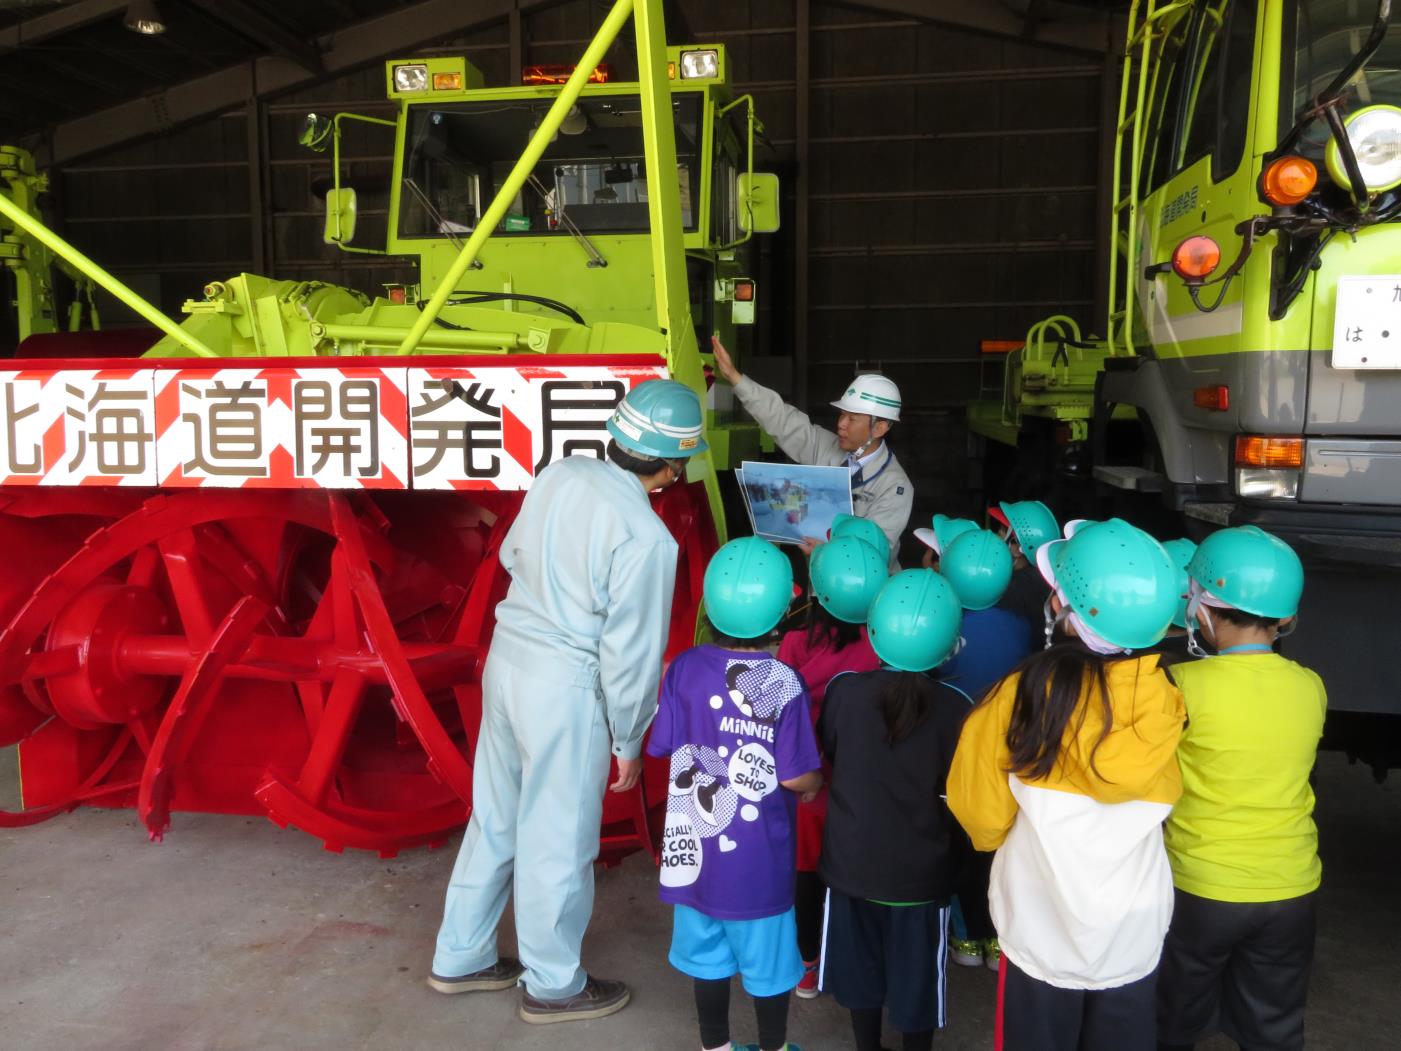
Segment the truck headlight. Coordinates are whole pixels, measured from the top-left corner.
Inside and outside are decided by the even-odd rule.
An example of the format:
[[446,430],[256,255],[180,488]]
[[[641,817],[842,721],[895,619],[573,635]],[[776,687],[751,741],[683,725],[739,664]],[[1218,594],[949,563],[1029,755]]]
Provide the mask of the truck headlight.
[[[1401,184],[1401,108],[1388,105],[1375,105],[1359,109],[1346,119],[1345,128],[1365,184],[1370,192],[1380,192]],[[1330,140],[1325,155],[1325,162],[1331,177],[1341,186],[1348,187],[1349,181],[1336,140]]]
[[719,73],[718,51],[713,49],[706,50],[685,51],[680,54],[680,74],[683,79],[712,79],[718,77]]
[[428,67],[424,64],[396,65],[393,70],[393,83],[396,91],[406,93],[426,90],[428,86]]

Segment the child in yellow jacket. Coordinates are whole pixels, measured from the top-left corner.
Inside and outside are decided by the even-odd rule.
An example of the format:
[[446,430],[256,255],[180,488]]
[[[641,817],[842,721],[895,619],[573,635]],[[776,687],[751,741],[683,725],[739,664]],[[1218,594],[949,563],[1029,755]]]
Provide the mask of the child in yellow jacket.
[[1070,637],[1027,659],[968,716],[948,778],[948,804],[979,850],[995,851],[988,900],[1001,945],[995,1047],[1002,1051],[1155,1051],[1155,976],[1172,908],[1172,879],[1160,829],[1182,789],[1175,754],[1184,719],[1183,698],[1159,667],[1157,655],[1133,655],[1161,640],[1178,605],[1178,571],[1158,541],[1118,519],[1079,528],[1071,539],[1042,544],[1036,562],[1052,591],[1046,610],[1048,643],[1057,627]]

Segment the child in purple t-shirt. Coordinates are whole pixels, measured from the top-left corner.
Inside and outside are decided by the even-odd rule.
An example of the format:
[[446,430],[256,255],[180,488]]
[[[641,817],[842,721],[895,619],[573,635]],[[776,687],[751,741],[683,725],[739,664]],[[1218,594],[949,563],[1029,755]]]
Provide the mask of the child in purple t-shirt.
[[811,722],[807,690],[795,672],[771,656],[764,647],[792,599],[792,569],[787,557],[767,541],[751,536],[727,543],[711,561],[704,580],[705,604],[717,644],[696,647],[675,658],[666,675],[648,747],[649,755],[670,758],[669,794],[661,862],[661,900],[674,905],[674,929],[669,961],[693,978],[703,1051],[729,1051],[729,981],[736,973],[755,1002],[761,1051],[801,1050],[785,1043],[789,996],[803,975],[794,915],[796,805],[799,795],[810,798],[821,785],[821,763]]

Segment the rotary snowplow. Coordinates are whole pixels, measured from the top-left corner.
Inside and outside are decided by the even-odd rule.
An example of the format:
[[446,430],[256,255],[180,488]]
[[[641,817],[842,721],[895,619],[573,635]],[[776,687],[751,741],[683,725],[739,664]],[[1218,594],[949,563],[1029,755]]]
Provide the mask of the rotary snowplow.
[[[244,274],[209,284],[178,326],[10,201],[0,198],[2,219],[125,301],[163,334],[143,358],[106,356],[95,341],[83,357],[27,357],[27,343],[0,374],[0,544],[10,556],[0,596],[0,745],[19,744],[23,808],[0,814],[0,827],[31,825],[81,805],[134,807],[154,840],[180,810],[265,815],[341,849],[397,850],[442,842],[470,814],[473,747],[481,713],[480,675],[506,579],[495,554],[535,474],[560,456],[603,453],[605,420],[630,385],[667,374],[707,393],[697,335],[752,322],[755,284],[745,273],[746,242],[778,224],[775,179],[753,173],[753,100],[731,99],[722,47],[666,47],[658,0],[619,0],[575,68],[528,70],[524,86],[490,89],[461,57],[389,62],[385,75],[399,114],[382,132],[394,136],[395,177],[385,244],[355,244],[356,191],[340,182],[341,127],[358,116],[308,117],[305,145],[333,151],[333,187],[327,195],[327,243],[417,260],[420,282],[373,296],[345,288]],[[669,654],[693,642],[704,566],[724,535],[715,471],[757,444],[757,432],[711,405],[711,454],[692,463],[689,480],[653,499],[680,548]],[[666,796],[665,769],[650,769],[635,792],[607,798],[601,842],[603,861],[652,846]],[[599,63],[631,17],[637,37],[638,82],[613,82]]]

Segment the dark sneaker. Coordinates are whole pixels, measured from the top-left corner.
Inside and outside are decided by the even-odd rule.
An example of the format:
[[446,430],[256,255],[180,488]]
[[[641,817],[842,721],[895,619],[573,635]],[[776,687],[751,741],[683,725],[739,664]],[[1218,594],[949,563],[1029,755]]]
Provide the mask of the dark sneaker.
[[601,1018],[620,1011],[630,1001],[630,991],[622,981],[600,980],[589,977],[583,989],[574,996],[559,1000],[542,1000],[523,992],[518,1016],[527,1023],[544,1024]]
[[503,990],[516,985],[524,972],[523,965],[514,958],[502,957],[492,966],[466,975],[451,977],[431,973],[426,983],[436,991],[446,994]]

